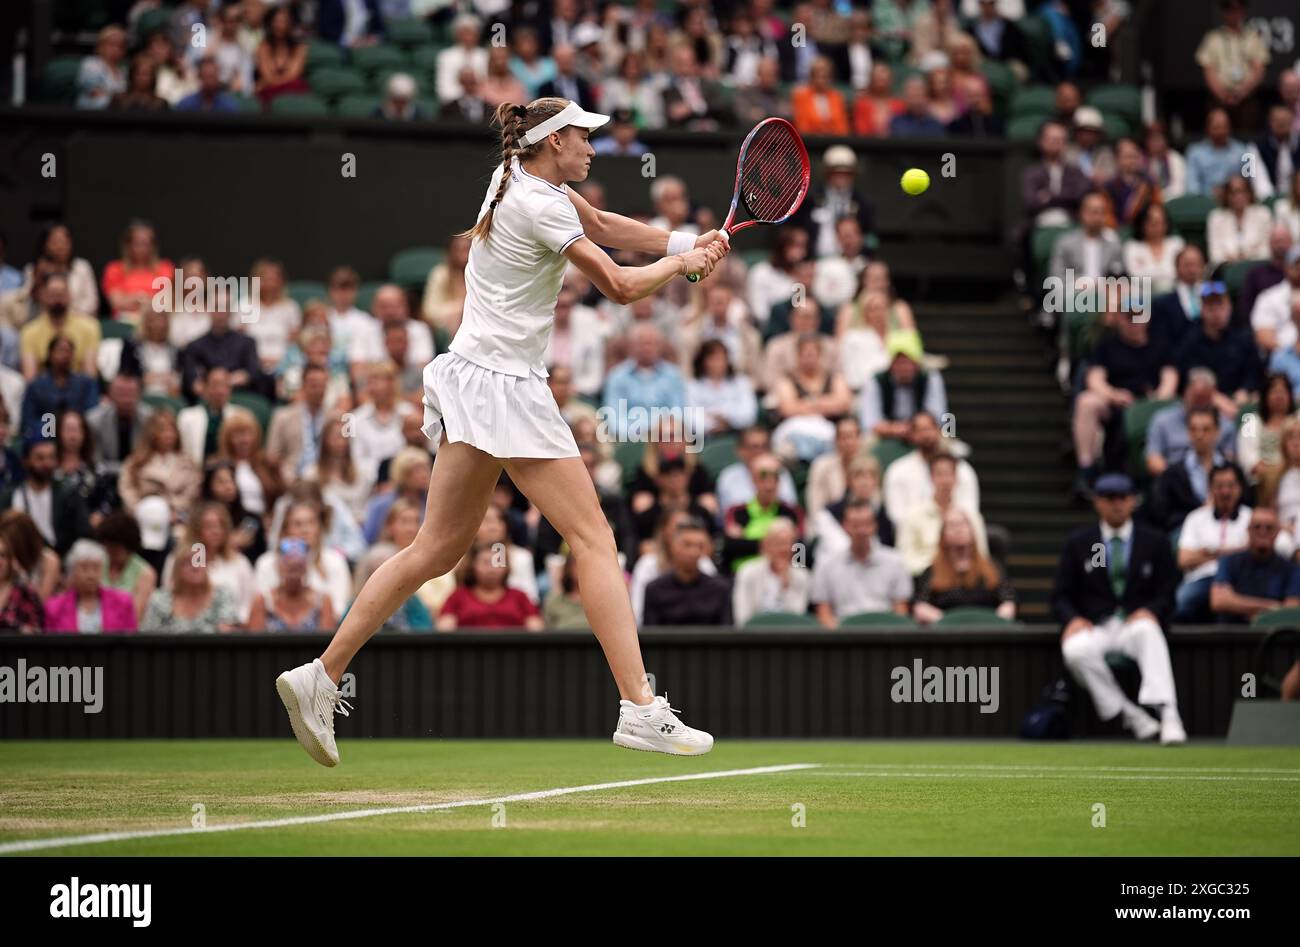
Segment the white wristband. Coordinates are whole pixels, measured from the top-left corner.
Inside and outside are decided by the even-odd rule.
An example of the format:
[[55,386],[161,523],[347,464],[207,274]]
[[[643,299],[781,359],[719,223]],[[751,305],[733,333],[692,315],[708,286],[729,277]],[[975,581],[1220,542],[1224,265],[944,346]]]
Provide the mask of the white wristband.
[[670,256],[682,254],[694,249],[697,235],[679,231],[674,231],[669,234],[666,255]]

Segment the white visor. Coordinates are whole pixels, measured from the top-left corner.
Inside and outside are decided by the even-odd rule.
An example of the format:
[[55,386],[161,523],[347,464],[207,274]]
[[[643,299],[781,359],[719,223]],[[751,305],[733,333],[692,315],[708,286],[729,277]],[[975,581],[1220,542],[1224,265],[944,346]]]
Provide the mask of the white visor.
[[571,125],[575,125],[588,129],[596,129],[610,121],[610,116],[597,113],[591,113],[584,110],[575,102],[571,102],[557,114],[528,130],[521,138],[526,145],[533,145],[544,139],[551,133]]

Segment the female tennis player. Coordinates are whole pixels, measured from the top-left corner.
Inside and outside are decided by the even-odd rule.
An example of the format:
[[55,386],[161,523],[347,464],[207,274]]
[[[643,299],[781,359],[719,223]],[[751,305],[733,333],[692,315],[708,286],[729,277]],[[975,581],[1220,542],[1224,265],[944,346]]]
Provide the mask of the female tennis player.
[[[440,441],[431,477],[424,522],[415,541],[383,564],[365,584],[327,649],[317,660],[281,674],[276,683],[297,740],[318,763],[333,767],[338,761],[333,715],[350,710],[337,686],[353,657],[389,616],[425,582],[452,569],[474,540],[503,466],[514,483],[562,535],[574,558],[585,611],[610,666],[622,700],[613,740],[619,747],[694,756],[712,749],[712,736],[682,724],[665,697],[653,695],[644,671],[635,622],[613,537],[572,435],[547,387],[543,361],[563,274],[569,262],[579,267],[606,296],[622,305],[647,296],[678,276],[706,277],[729,249],[726,234],[671,233],[592,207],[566,184],[586,179],[594,153],[588,134],[610,120],[561,98],[539,98],[525,107],[506,103],[496,110],[502,138],[502,160],[488,187],[471,238],[463,319],[447,353],[437,356],[424,370],[425,434]],[[659,255],[658,261],[642,267],[619,266],[599,247],[603,246]]]

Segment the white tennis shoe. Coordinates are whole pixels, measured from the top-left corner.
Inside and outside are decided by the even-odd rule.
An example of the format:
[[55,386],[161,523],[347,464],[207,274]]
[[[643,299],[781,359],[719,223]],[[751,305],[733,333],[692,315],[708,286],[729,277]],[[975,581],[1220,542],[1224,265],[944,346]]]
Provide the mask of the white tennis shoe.
[[1163,707],[1160,726],[1160,741],[1163,746],[1180,745],[1187,742],[1187,735],[1176,705],[1171,704]]
[[320,660],[316,660],[283,673],[276,679],[276,689],[287,711],[293,732],[299,743],[316,762],[331,768],[339,763],[339,757],[334,732],[334,716],[336,712],[348,717],[351,708],[325,670]]
[[679,720],[665,695],[654,699],[653,704],[643,707],[626,700],[621,700],[619,718],[613,737],[614,744],[624,748],[678,755],[703,755],[713,748],[713,737],[706,732],[689,727]]

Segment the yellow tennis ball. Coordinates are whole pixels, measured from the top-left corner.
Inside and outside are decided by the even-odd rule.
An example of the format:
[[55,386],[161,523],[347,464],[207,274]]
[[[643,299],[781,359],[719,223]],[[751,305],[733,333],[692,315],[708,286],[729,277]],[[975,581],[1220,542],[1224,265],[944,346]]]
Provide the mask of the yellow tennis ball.
[[920,195],[928,189],[930,182],[929,175],[924,170],[913,168],[904,173],[901,180],[901,187],[908,194],[914,196]]

